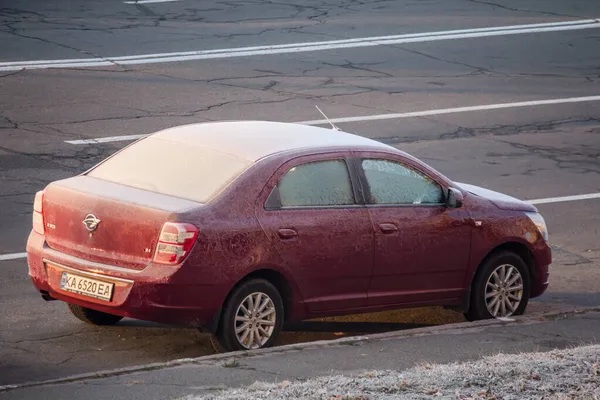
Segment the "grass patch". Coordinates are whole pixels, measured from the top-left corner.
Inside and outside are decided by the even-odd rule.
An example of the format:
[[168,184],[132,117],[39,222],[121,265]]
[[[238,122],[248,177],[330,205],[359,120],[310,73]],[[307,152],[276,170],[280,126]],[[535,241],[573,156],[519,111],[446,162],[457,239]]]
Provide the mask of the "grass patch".
[[258,382],[246,388],[225,390],[217,396],[189,396],[187,400],[277,400],[290,399],[309,400],[332,399],[361,399],[377,400],[404,399],[409,400],[434,399],[493,400],[506,399],[583,400],[600,398],[600,344],[541,353],[501,354],[471,362],[444,364],[424,364],[405,371],[373,371],[354,376],[335,375],[293,382],[269,383]]

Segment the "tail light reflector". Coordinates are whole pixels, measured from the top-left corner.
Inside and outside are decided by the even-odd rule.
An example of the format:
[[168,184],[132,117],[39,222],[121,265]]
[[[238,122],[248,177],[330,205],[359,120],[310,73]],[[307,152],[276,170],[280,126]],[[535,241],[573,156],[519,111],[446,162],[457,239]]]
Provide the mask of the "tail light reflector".
[[153,261],[159,264],[172,265],[176,265],[181,263],[189,253],[193,246],[198,236],[198,228],[192,224],[167,222],[162,228]]
[[45,233],[44,221],[43,212],[43,195],[44,195],[43,191],[38,191],[35,196],[34,200],[32,221],[33,229],[37,234],[44,235]]

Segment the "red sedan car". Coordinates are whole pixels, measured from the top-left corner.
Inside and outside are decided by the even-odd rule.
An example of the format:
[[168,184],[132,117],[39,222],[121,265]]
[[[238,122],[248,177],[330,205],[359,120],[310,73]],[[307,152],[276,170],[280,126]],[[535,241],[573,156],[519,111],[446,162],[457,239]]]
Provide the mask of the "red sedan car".
[[529,299],[540,295],[547,289],[551,259],[545,222],[535,207],[508,196],[471,185],[455,183],[421,161],[397,149],[363,137],[324,128],[272,122],[222,122],[187,125],[160,131],[133,143],[79,176],[53,182],[35,196],[32,231],[27,244],[29,275],[44,299],[65,301],[76,317],[91,324],[106,325],[118,323],[123,317],[196,326],[216,334],[225,350],[254,349],[273,345],[284,322],[319,317],[419,306],[444,306],[461,311],[471,320],[523,314]]

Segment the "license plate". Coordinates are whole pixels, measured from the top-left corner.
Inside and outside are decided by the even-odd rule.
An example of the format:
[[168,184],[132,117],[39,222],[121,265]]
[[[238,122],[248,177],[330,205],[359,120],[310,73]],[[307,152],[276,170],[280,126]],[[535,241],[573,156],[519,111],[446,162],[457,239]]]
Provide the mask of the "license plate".
[[111,301],[114,287],[114,284],[73,274],[67,272],[63,272],[61,277],[60,288],[67,291],[95,298],[108,301]]

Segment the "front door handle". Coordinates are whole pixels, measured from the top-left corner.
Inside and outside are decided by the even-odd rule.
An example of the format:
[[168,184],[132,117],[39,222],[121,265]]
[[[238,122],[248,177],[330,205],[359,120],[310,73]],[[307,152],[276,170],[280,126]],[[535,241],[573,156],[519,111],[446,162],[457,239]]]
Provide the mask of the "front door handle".
[[395,224],[391,223],[382,223],[379,225],[382,232],[382,233],[387,234],[393,233],[398,231],[398,227]]
[[291,239],[297,237],[298,235],[296,231],[292,229],[288,229],[287,228],[283,229],[279,229],[278,234],[281,239]]
[[458,219],[453,219],[449,224],[450,227],[457,227],[462,226],[468,223],[466,220]]

